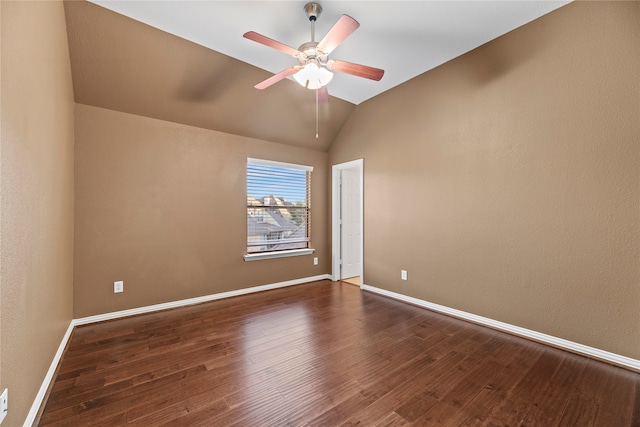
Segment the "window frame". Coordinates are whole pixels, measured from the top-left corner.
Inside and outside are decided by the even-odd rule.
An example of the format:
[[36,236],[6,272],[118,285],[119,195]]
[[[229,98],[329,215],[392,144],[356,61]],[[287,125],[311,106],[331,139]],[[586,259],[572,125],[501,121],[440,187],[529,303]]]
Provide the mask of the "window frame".
[[[313,253],[315,249],[311,248],[311,174],[313,167],[304,165],[261,159],[251,158],[247,158],[247,168],[245,174],[247,180],[245,188],[245,201],[247,208],[245,227],[246,234],[245,245],[246,254],[243,257],[245,261],[249,261],[287,257],[295,256],[308,255]],[[251,207],[248,202],[249,192],[248,176],[249,172],[249,165],[256,165],[281,168],[307,172],[306,177],[306,204],[307,228],[307,248],[290,249],[253,252],[249,252],[249,225],[248,221],[249,215],[248,211]]]

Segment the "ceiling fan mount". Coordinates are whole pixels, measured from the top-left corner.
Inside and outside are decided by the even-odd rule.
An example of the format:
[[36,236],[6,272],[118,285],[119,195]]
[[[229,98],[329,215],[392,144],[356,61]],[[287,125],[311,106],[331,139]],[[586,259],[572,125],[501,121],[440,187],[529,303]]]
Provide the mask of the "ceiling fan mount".
[[304,10],[306,15],[310,21],[315,21],[320,15],[322,11],[322,8],[320,4],[313,2],[309,2],[311,3],[307,3],[304,7]]

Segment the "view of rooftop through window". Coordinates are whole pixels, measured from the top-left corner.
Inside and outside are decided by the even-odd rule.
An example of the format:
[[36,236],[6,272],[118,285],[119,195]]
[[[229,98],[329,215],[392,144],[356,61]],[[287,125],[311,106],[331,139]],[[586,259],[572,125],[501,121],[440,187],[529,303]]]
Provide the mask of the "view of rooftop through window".
[[309,209],[310,167],[255,160],[250,159],[247,165],[247,253],[279,251],[293,249],[303,249],[309,247]]

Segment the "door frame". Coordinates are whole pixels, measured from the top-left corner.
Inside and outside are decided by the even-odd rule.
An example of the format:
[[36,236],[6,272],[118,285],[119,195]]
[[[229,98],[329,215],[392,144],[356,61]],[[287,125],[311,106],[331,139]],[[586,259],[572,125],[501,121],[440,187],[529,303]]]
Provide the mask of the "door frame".
[[363,167],[363,158],[338,164],[332,166],[332,280],[336,281],[340,280],[341,272],[340,264],[341,254],[341,237],[340,216],[341,208],[340,185],[341,178],[340,171],[347,169],[357,169],[359,173],[359,197],[360,219],[360,252],[361,258],[360,267],[360,278],[361,288],[364,284],[364,249],[363,245],[364,235],[364,209],[363,196],[364,192]]

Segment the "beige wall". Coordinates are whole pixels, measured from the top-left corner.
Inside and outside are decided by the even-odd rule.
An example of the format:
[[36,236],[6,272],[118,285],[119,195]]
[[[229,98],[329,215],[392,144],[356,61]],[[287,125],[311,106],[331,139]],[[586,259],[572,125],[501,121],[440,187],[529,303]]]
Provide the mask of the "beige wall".
[[[327,164],[365,158],[365,283],[370,284],[639,359],[640,235],[640,75],[640,3],[574,3],[359,106],[328,154],[80,105],[76,106],[75,254],[74,258],[74,112],[64,15],[60,2],[1,2],[0,7],[0,106],[0,389],[10,388],[10,412],[3,425],[22,424],[71,318],[84,316],[328,273]],[[313,244],[321,265],[313,266],[310,256],[245,263],[244,166],[247,156],[313,165]],[[125,293],[112,294],[113,280],[125,280]],[[399,269],[409,269],[409,282],[399,281]]]
[[0,272],[1,288],[1,389],[9,388],[9,414],[2,424],[9,426],[22,425],[72,317],[73,207],[73,95],[63,7],[61,2],[19,2],[1,1],[2,55],[1,110],[1,219],[0,228],[1,250]]
[[[81,317],[329,273],[330,268],[327,242],[326,193],[328,153],[267,142],[78,104],[76,108],[75,187],[75,238],[74,315]],[[314,166],[312,177],[312,246],[317,250],[314,255],[271,260],[244,262],[243,256],[246,252],[246,157],[252,157]],[[124,293],[113,294],[113,283],[117,280],[124,280]],[[319,256],[319,266],[313,266],[313,256]]]
[[[302,90],[295,81],[287,79],[265,91],[257,91],[253,85],[270,77],[272,73],[119,14],[87,1],[67,1],[65,5],[75,98],[78,103],[169,121],[222,132],[326,151],[356,105],[332,97],[330,108],[321,105],[318,118],[321,131],[318,139],[315,138],[315,92]],[[256,53],[265,49],[255,45]],[[250,49],[251,42],[245,41]],[[233,36],[240,39],[240,33]]]
[[[364,282],[371,285],[631,357],[640,358],[640,142],[640,2],[575,2],[358,106],[329,152],[331,164],[364,157],[365,215]],[[400,281],[400,269],[408,269],[409,281]]]

